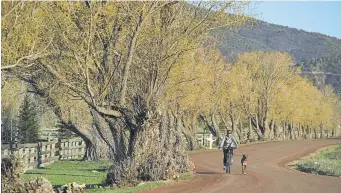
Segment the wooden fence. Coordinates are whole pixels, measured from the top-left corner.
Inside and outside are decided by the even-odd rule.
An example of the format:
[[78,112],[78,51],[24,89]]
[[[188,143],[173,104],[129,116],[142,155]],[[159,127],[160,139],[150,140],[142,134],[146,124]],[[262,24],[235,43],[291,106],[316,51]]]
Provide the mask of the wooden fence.
[[[214,147],[214,142],[216,139],[217,138],[211,135],[213,134],[209,133],[199,132],[197,133],[196,134],[196,143],[199,145],[201,145],[208,148],[212,148],[213,145]],[[182,138],[185,145],[186,144],[188,143],[184,134],[182,134]],[[212,143],[209,141],[214,140]]]
[[85,152],[85,148],[86,146],[84,141],[79,139],[72,139],[70,140],[62,140],[58,143],[59,145],[59,159],[63,160],[68,159],[76,159],[81,158],[84,156]]
[[26,144],[13,144],[15,145],[3,144],[1,146],[1,159],[9,158],[11,153],[21,158],[25,161],[26,169],[30,169],[44,167],[52,163],[57,160],[73,159],[82,158],[85,152],[85,144],[83,140],[79,138],[75,138],[75,139],[55,141],[34,143]]

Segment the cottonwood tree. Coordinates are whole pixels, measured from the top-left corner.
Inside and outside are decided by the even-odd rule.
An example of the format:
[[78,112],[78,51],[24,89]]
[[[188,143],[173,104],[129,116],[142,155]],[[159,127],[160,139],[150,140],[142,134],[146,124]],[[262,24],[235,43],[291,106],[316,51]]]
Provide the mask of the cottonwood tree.
[[243,59],[236,62],[232,67],[231,71],[228,75],[229,79],[227,86],[230,96],[223,101],[230,100],[231,106],[236,111],[242,110],[243,114],[250,119],[250,125],[249,132],[252,128],[258,136],[263,139],[284,138],[296,139],[299,138],[310,138],[313,131],[315,139],[321,137],[337,127],[338,121],[335,121],[339,114],[337,108],[338,100],[333,90],[328,87],[321,90],[315,87],[307,80],[297,75],[299,72],[290,65],[291,61],[287,54],[273,53],[252,53],[244,54]]
[[200,121],[204,122],[206,126],[214,136],[219,139],[220,133],[216,117],[218,114],[219,100],[221,99],[220,95],[224,92],[220,89],[224,84],[223,80],[227,72],[226,63],[223,61],[219,50],[211,48],[202,48],[189,55],[174,66],[170,73],[170,76],[166,86],[167,90],[165,93],[163,100],[167,100],[169,105],[175,107],[176,115],[177,119],[182,127],[183,133],[187,140],[188,149],[192,150],[195,148],[196,138],[196,132],[199,122]]
[[246,66],[249,71],[249,75],[252,81],[252,89],[257,104],[256,109],[256,114],[252,116],[251,122],[261,131],[261,137],[265,139],[269,138],[269,132],[271,131],[269,125],[270,121],[269,116],[270,109],[274,98],[278,93],[281,89],[281,84],[289,81],[292,76],[295,72],[294,68],[290,68],[293,63],[292,59],[289,55],[285,53],[275,52],[270,53],[259,51],[261,52],[256,52],[241,54],[238,58],[236,65],[242,65]]
[[[181,140],[181,131],[175,121],[174,117],[160,97],[165,90],[165,86],[171,70],[181,57],[186,56],[187,52],[198,48],[209,30],[222,26],[232,26],[245,21],[243,16],[231,16],[225,13],[239,6],[239,2],[196,2],[189,4],[182,2],[41,2],[33,4],[40,8],[32,15],[40,18],[40,26],[46,26],[39,31],[41,42],[48,43],[48,54],[43,57],[35,58],[33,65],[26,69],[22,68],[15,72],[8,70],[31,85],[32,91],[45,99],[65,126],[79,135],[86,141],[88,159],[96,159],[99,155],[97,144],[95,140],[105,146],[114,162],[114,167],[109,171],[107,179],[107,183],[118,183],[137,179],[150,180],[157,180],[188,169],[189,163],[187,156],[183,150]],[[86,115],[83,119],[89,127],[81,127],[74,119],[68,120],[68,106],[77,106],[76,116],[82,114]]]
[[217,138],[216,143],[219,144],[221,135],[219,125],[218,118],[221,111],[220,107],[222,104],[223,96],[227,93],[224,86],[226,83],[226,76],[228,72],[227,69],[227,63],[223,59],[220,52],[217,50],[211,49],[207,49],[209,50],[204,50],[202,59],[203,69],[206,69],[205,76],[205,88],[201,91],[207,95],[202,97],[203,101],[202,101],[201,105],[205,104],[205,109],[200,114],[200,118],[206,125],[212,134]]

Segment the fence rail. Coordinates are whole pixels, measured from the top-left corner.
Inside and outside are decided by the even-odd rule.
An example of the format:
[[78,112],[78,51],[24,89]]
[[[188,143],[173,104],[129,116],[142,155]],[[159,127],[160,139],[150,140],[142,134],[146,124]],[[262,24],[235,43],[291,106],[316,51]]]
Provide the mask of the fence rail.
[[[197,132],[196,134],[196,138],[195,139],[197,144],[200,145],[204,146],[205,147],[212,148],[212,144],[213,146],[215,139],[216,141],[216,137],[212,136],[212,134],[210,133],[201,132]],[[183,133],[182,136],[182,137],[184,144],[187,144],[188,143],[186,139],[186,137]]]
[[26,169],[31,169],[35,168],[44,167],[58,160],[75,159],[84,157],[85,151],[85,144],[83,140],[79,138],[72,139],[46,142],[33,143],[25,144],[11,144],[13,145],[5,144],[1,144],[1,159],[10,158],[11,152],[15,155],[24,159],[25,161]]
[[60,144],[59,151],[59,155],[61,160],[68,159],[76,159],[81,157],[84,156],[85,152],[85,148],[86,146],[84,141],[82,140],[73,139],[71,140],[61,140],[59,144]]

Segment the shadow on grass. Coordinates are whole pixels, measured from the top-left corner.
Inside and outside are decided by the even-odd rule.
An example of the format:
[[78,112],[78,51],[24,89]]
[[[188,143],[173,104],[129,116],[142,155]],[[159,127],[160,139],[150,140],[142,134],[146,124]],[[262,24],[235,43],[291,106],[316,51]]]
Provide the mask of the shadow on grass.
[[77,171],[83,171],[94,172],[92,171],[101,172],[106,172],[110,169],[109,168],[105,169],[99,168],[101,169],[77,169]]
[[58,174],[50,173],[36,172],[28,172],[25,174],[35,174],[42,175],[46,176],[44,175],[48,175],[57,176],[55,175],[60,176],[58,175],[63,176],[61,175],[68,176],[72,176],[87,177],[97,177],[99,176],[84,175],[69,174]]

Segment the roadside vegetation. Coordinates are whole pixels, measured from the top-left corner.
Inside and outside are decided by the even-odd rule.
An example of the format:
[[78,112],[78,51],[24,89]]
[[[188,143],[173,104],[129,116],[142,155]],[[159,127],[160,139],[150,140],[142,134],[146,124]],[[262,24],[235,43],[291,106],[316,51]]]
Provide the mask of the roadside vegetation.
[[[75,182],[76,184],[80,185],[85,184],[87,188],[85,190],[86,193],[126,193],[130,193],[142,190],[146,190],[167,185],[166,181],[147,182],[143,182],[139,183],[135,186],[131,187],[117,188],[113,188],[105,187],[105,184],[104,184],[107,172],[112,162],[108,161],[86,162],[78,160],[72,161],[58,161],[46,167],[47,168],[29,170],[24,173],[23,177],[24,181],[28,181],[33,179],[37,177],[43,177],[51,182],[53,187],[58,187]],[[177,180],[188,180],[193,177],[193,173],[184,173],[180,174]]]
[[292,166],[296,169],[303,172],[317,174],[321,175],[334,176],[341,177],[341,145],[336,145],[338,146],[332,146],[330,147],[326,150],[321,151],[317,156],[311,158],[299,160],[293,163]]

